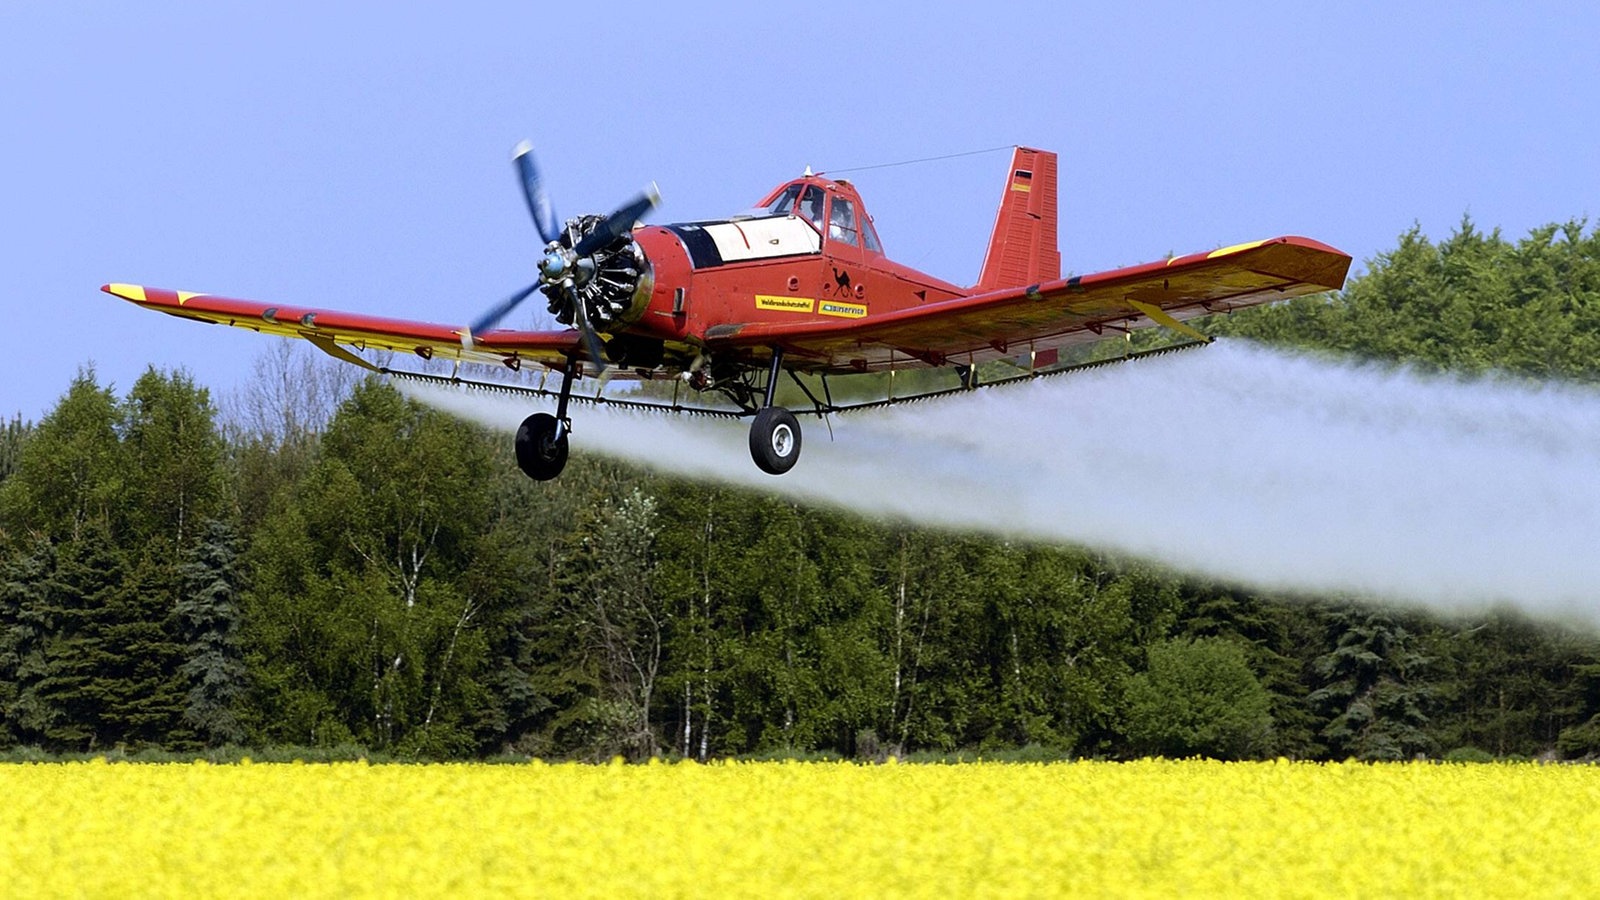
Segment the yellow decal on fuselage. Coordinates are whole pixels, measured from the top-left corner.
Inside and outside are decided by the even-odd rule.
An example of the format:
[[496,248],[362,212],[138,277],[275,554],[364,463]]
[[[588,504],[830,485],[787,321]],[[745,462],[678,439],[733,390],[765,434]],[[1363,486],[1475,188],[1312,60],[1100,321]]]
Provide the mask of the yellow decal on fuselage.
[[867,316],[868,310],[865,305],[824,300],[818,310],[821,314],[825,315],[849,318],[861,318]]
[[755,295],[755,304],[758,309],[800,313],[812,313],[816,302],[813,298],[793,297],[773,295]]

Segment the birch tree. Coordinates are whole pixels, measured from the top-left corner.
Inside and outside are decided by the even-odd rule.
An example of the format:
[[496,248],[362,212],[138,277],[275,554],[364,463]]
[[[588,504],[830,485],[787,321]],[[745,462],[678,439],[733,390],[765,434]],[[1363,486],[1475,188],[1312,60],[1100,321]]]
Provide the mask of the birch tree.
[[568,611],[580,622],[580,631],[599,666],[602,692],[596,710],[603,740],[635,759],[655,755],[659,741],[650,716],[663,657],[665,616],[653,588],[657,520],[656,501],[636,487],[618,501],[602,500],[591,519],[581,523],[573,537],[574,547],[563,564],[563,594]]

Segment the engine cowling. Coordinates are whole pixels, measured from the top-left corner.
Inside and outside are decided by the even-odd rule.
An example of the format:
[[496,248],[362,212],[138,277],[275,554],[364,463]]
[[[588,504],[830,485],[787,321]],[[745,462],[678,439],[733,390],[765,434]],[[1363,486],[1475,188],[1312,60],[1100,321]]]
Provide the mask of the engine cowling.
[[[574,284],[578,302],[584,303],[584,311],[589,323],[598,331],[607,331],[636,321],[647,307],[654,285],[653,272],[642,249],[629,235],[598,251],[580,262],[579,274]],[[571,299],[560,285],[548,284],[541,288],[548,301],[548,309],[560,323],[571,326],[576,322]],[[564,249],[570,249],[604,222],[605,216],[589,215],[569,220],[558,242]]]

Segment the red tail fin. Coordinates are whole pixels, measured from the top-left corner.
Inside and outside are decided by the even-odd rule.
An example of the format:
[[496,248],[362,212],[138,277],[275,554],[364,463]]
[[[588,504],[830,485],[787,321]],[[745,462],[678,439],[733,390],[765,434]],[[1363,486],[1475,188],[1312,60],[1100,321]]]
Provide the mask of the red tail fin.
[[975,290],[980,292],[1060,279],[1060,256],[1057,243],[1057,155],[1052,152],[1019,147],[1015,151],[986,257]]

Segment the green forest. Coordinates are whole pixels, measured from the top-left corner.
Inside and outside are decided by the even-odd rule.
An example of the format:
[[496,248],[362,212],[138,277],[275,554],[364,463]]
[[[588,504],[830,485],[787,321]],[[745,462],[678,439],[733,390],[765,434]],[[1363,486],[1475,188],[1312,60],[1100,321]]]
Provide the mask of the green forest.
[[[406,759],[831,756],[857,758],[1206,756],[1227,759],[1583,758],[1600,752],[1600,633],[1531,620],[1507,608],[1457,618],[1341,597],[1282,596],[1192,577],[1138,559],[883,523],[726,486],[683,481],[578,453],[558,481],[536,484],[517,472],[507,439],[405,399],[381,380],[358,381],[273,349],[259,362],[256,394],[222,412],[214,395],[184,372],[149,370],[121,395],[85,368],[37,424],[14,419],[0,429],[0,752],[45,754],[305,748]],[[1201,323],[1209,332],[1346,357],[1472,374],[1499,371],[1534,379],[1600,382],[1600,235],[1580,221],[1549,225],[1515,241],[1465,222],[1438,244],[1413,228],[1341,290]]]

